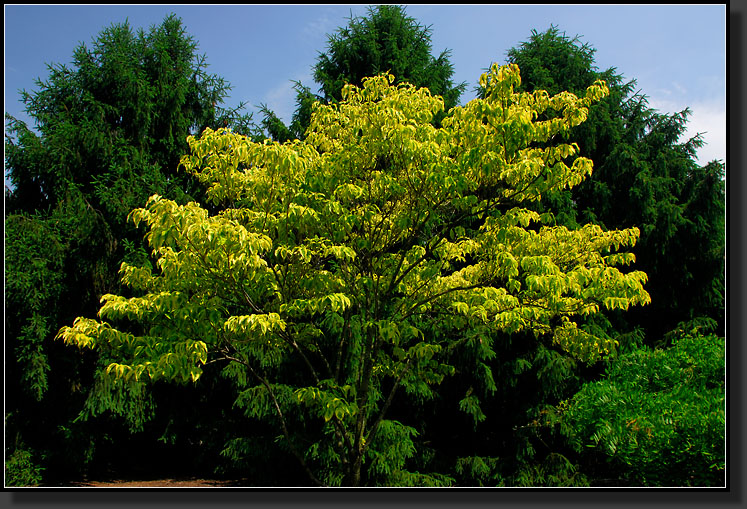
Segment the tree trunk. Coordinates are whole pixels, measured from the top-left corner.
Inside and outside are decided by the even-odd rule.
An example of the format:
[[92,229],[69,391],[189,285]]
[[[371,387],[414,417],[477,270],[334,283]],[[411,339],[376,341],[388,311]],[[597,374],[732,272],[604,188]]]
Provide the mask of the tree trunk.
[[362,459],[362,454],[358,453],[354,460],[351,464],[347,474],[343,481],[343,486],[355,487],[359,487],[361,481]]

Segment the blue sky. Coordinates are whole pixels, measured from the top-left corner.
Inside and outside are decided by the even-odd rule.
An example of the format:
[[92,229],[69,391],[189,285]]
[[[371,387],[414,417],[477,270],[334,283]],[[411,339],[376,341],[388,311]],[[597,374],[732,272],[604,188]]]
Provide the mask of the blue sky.
[[[726,157],[726,5],[711,4],[695,5],[482,5],[415,4],[406,6],[407,14],[431,29],[434,56],[449,48],[455,69],[454,82],[469,83],[460,103],[464,104],[474,97],[473,89],[482,71],[493,62],[505,63],[506,51],[529,39],[532,30],[545,31],[552,23],[569,36],[577,36],[596,49],[596,66],[601,69],[615,67],[626,79],[636,78],[640,90],[649,97],[650,106],[668,114],[689,107],[692,111],[688,134],[704,131],[707,144],[698,154],[701,164]],[[311,69],[319,53],[327,50],[327,35],[346,25],[350,15],[366,15],[368,4],[346,5],[309,5],[5,5],[5,112],[26,121],[18,89],[34,90],[34,78],[47,78],[46,63],[70,63],[74,48],[81,42],[88,45],[104,27],[127,20],[134,29],[158,25],[171,11],[183,19],[187,32],[199,42],[199,52],[206,54],[210,72],[223,77],[234,87],[225,105],[234,106],[244,100],[254,112],[260,103],[266,104],[288,122],[296,106],[291,80],[298,80],[316,91]]]

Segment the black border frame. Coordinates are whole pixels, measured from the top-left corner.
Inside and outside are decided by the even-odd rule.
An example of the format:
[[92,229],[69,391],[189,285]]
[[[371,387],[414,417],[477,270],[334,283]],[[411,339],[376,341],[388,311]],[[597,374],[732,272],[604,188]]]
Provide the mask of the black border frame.
[[[107,488],[4,488],[0,507],[44,508],[56,505],[87,507],[114,506],[129,506],[145,509],[153,507],[235,506],[266,507],[296,507],[320,504],[354,506],[385,505],[389,508],[404,507],[453,506],[550,507],[560,505],[600,506],[725,507],[744,507],[743,469],[745,456],[744,435],[745,416],[742,366],[746,365],[742,337],[744,315],[742,301],[745,279],[742,263],[745,254],[744,235],[737,235],[736,242],[729,242],[729,231],[744,233],[744,205],[741,198],[747,195],[742,171],[744,138],[742,130],[745,111],[742,93],[744,89],[744,61],[740,51],[744,43],[744,3],[721,2],[697,2],[726,5],[727,63],[727,122],[729,130],[727,145],[727,350],[727,488],[636,488],[630,489],[608,488],[462,488],[440,489],[404,488],[358,489],[250,488]],[[697,73],[697,61],[692,70]],[[737,342],[728,341],[736,336]]]

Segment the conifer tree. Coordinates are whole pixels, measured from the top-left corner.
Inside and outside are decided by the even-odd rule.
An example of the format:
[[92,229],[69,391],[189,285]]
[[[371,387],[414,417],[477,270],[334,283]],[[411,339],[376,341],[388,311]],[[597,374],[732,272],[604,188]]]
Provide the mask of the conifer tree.
[[[610,94],[590,107],[587,121],[565,136],[564,141],[578,143],[579,153],[595,161],[595,171],[575,188],[549,192],[531,208],[540,213],[552,212],[559,224],[574,228],[589,222],[610,230],[631,224],[641,229],[641,238],[636,247],[637,265],[650,277],[647,285],[652,304],[623,313],[612,309],[586,318],[585,328],[620,344],[620,352],[634,354],[643,344],[662,345],[672,336],[666,332],[681,328],[686,321],[700,330],[724,330],[724,165],[716,160],[702,167],[696,163],[695,150],[703,144],[700,136],[682,141],[689,110],[673,114],[659,113],[648,107],[646,97],[635,90],[635,81],[626,81],[612,68],[601,71],[594,66],[594,48],[551,27],[544,33],[533,31],[529,40],[508,51],[508,61],[519,65],[523,70],[520,90],[580,91],[601,78],[609,85]],[[535,426],[555,406],[594,381],[604,364],[588,368],[548,348],[528,348],[525,341],[512,339],[490,364],[496,383],[514,382],[517,373],[536,382],[534,387],[507,397],[498,393],[490,397],[488,407],[502,410],[486,414],[485,421],[494,423],[488,430],[486,425],[474,432],[481,440],[460,459],[463,479],[480,475],[510,484],[531,485],[583,484],[600,473],[596,468],[573,463],[590,460],[589,455],[579,457],[558,435],[549,435],[544,428]],[[487,387],[479,368],[465,374],[458,388],[478,391]],[[484,443],[496,444],[506,435],[516,444],[514,453],[505,451],[508,444],[487,448]],[[702,337],[703,348],[712,348],[712,340]],[[614,359],[609,360],[608,369],[616,369]],[[653,447],[646,452],[656,461]],[[587,426],[600,426],[604,423],[587,422]]]
[[[328,49],[320,54],[313,69],[314,80],[320,87],[321,95],[314,94],[310,88],[296,81],[297,105],[291,124],[287,128],[268,108],[263,108],[264,118],[263,124],[274,140],[282,142],[294,138],[302,139],[309,124],[312,106],[316,100],[326,104],[339,101],[345,84],[361,85],[364,78],[386,72],[393,74],[397,83],[407,82],[419,87],[426,87],[434,94],[444,98],[446,112],[456,105],[467,84],[456,85],[452,82],[453,66],[449,60],[449,51],[445,50],[436,57],[432,55],[431,30],[407,15],[404,7],[393,5],[380,5],[368,8],[367,16],[350,18],[347,26],[339,28],[335,33],[328,36]],[[444,117],[442,112],[435,120]]]
[[[49,65],[49,77],[37,81],[37,90],[20,92],[27,111],[36,125],[30,126],[7,115],[8,129],[5,147],[5,165],[13,189],[6,190],[5,244],[6,248],[6,409],[10,416],[6,430],[9,443],[25,443],[38,461],[45,454],[49,474],[74,472],[73,465],[84,465],[90,432],[72,425],[89,385],[95,359],[72,356],[52,340],[59,328],[76,316],[95,316],[100,296],[118,290],[117,268],[123,259],[133,261],[147,259],[141,239],[125,218],[134,207],[142,206],[153,191],[182,202],[201,198],[201,190],[190,176],[176,171],[180,157],[187,149],[187,136],[209,127],[232,126],[237,132],[252,133],[251,118],[234,109],[221,108],[230,86],[221,78],[207,73],[205,58],[197,53],[197,44],[176,16],[170,14],[160,25],[135,32],[128,23],[114,24],[104,29],[89,46],[81,44],[74,51],[72,65]],[[71,443],[76,432],[81,440],[67,452],[62,444]]]
[[724,331],[725,182],[723,161],[711,161],[702,166],[696,161],[696,152],[704,143],[700,134],[688,139],[683,138],[691,111],[687,109],[673,113],[658,112],[649,107],[646,96],[636,89],[636,80],[627,81],[612,68],[602,71],[596,68],[594,58],[595,49],[577,37],[570,38],[553,26],[543,33],[533,31],[529,40],[508,51],[508,61],[519,65],[523,72],[522,90],[567,90],[578,94],[597,79],[604,79],[610,87],[610,95],[590,108],[588,121],[571,134],[569,140],[579,143],[580,153],[596,162],[593,175],[574,190],[557,193],[546,201],[543,210],[551,210],[570,225],[590,221],[610,229],[632,224],[642,231],[637,250],[638,264],[650,277],[648,289],[652,297],[652,306],[629,313],[628,319],[617,325],[624,330],[640,326],[651,345],[680,323],[704,317],[717,323],[716,330]]

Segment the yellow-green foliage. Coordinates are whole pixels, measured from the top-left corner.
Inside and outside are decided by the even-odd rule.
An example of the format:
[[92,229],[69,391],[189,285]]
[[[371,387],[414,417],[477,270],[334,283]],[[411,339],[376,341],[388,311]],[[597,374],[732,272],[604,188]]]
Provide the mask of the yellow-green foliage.
[[[559,347],[583,361],[593,362],[616,347],[579,328],[574,320],[605,309],[623,309],[648,302],[644,273],[619,269],[635,259],[623,250],[636,244],[638,230],[605,231],[591,224],[575,231],[554,225],[553,216],[537,214],[521,206],[552,190],[575,186],[592,171],[592,161],[575,156],[579,147],[559,142],[561,135],[585,120],[589,104],[608,94],[605,84],[597,81],[581,99],[572,94],[514,93],[521,80],[517,66],[493,67],[480,79],[488,95],[451,110],[439,128],[430,122],[443,107],[443,99],[384,75],[367,79],[362,88],[348,86],[339,105],[316,105],[305,141],[256,143],[225,128],[188,139],[191,151],[180,163],[206,186],[215,214],[195,203],[180,205],[155,195],[130,217],[148,228],[147,238],[159,268],[155,273],[123,263],[121,280],[143,296],[131,298],[104,295],[99,322],[82,319],[59,333],[69,344],[105,348],[113,358],[107,376],[196,379],[207,360],[239,363],[264,393],[267,411],[284,422],[304,404],[335,433],[336,454],[347,459],[343,482],[361,483],[360,467],[378,430],[398,387],[414,398],[432,398],[434,386],[455,370],[440,359],[445,349],[458,348],[462,338],[486,333],[528,331],[552,337]],[[384,466],[385,456],[377,456],[376,473],[405,479],[402,462]],[[274,382],[296,385],[296,398],[273,399]],[[282,367],[295,366],[292,378]],[[130,323],[137,334],[124,333]]]

